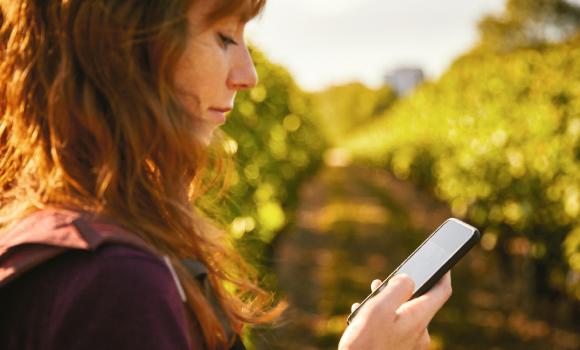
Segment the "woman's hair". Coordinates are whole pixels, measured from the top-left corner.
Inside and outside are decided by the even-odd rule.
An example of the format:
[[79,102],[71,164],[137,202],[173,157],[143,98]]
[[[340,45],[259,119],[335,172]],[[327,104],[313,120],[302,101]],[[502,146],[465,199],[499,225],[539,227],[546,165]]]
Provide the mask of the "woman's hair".
[[[209,187],[207,174],[221,172],[214,167],[221,164],[194,135],[194,118],[180,102],[174,82],[175,67],[184,52],[188,31],[187,11],[199,0],[50,0],[0,0],[0,228],[6,228],[32,212],[47,207],[55,207],[93,211],[108,217],[143,237],[161,253],[170,256],[185,286],[189,307],[198,319],[207,347],[215,348],[230,341],[210,305],[179,260],[185,258],[198,259],[209,267],[211,283],[234,330],[240,332],[243,323],[261,323],[279,315],[281,307],[270,308],[272,296],[257,287],[255,274],[235,251],[226,234],[201,214],[197,204],[199,199]],[[244,20],[250,19],[262,9],[265,0],[214,0],[208,23],[230,15],[238,15]]]

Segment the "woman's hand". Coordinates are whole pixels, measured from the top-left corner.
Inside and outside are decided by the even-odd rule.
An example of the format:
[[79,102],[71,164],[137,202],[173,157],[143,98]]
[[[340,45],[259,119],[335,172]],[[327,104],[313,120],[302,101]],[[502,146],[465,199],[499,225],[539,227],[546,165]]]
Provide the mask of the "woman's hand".
[[[408,276],[398,275],[391,279],[386,287],[379,293],[365,304],[344,332],[339,344],[339,350],[376,350],[380,349],[401,350],[409,350],[428,349],[430,342],[427,326],[436,313],[450,297],[452,291],[449,271],[429,292],[410,301],[414,287],[413,281]],[[376,280],[370,285],[373,291],[380,286],[381,280]],[[353,304],[352,309],[356,309],[359,304]]]

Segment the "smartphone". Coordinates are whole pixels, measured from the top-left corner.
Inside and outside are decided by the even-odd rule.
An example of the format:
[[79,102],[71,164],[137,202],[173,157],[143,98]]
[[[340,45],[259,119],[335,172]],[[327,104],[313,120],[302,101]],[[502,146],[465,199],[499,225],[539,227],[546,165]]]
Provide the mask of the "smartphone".
[[454,218],[450,218],[441,225],[398,267],[384,280],[380,287],[365,298],[358,308],[349,315],[346,323],[350,323],[365,303],[379,293],[387,284],[390,279],[399,274],[406,274],[414,281],[415,287],[411,299],[419,296],[425,293],[462,257],[476,244],[480,237],[479,231],[474,227],[460,220]]

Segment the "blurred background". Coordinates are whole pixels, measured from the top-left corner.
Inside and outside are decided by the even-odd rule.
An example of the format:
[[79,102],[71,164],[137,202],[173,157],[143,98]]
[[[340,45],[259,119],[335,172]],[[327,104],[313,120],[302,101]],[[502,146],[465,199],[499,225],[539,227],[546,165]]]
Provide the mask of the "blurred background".
[[224,128],[228,136],[223,147],[236,161],[229,195],[220,204],[230,232],[247,258],[259,269],[264,286],[290,302],[289,309],[275,326],[250,329],[245,337],[253,349],[336,349],[351,304],[367,296],[371,279],[384,278],[447,217],[456,216],[478,227],[483,234],[480,244],[453,268],[454,295],[430,326],[433,349],[580,349],[580,1],[565,0],[409,0],[404,2],[387,0],[270,0],[264,15],[248,28],[260,81],[258,87],[239,96],[236,108]]

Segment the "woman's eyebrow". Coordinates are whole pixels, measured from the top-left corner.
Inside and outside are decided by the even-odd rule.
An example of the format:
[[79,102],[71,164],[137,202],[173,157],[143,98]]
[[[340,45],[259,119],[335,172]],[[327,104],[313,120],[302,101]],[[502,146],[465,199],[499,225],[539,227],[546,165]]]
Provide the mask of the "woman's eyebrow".
[[232,32],[233,33],[242,33],[247,23],[243,21],[240,17],[236,18],[226,19],[216,22],[213,26],[216,27],[220,27]]

